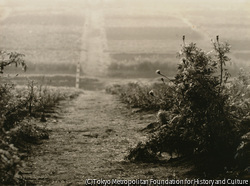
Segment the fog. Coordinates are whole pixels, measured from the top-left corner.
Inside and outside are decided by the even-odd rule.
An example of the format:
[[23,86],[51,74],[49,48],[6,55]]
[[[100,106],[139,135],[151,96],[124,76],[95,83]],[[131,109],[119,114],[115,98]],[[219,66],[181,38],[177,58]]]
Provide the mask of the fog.
[[187,1],[183,0],[71,0],[0,0],[0,50],[15,51],[26,54],[25,58],[29,67],[29,73],[56,74],[64,73],[69,74],[74,74],[76,70],[76,64],[80,62],[81,75],[91,76],[123,74],[124,78],[134,74],[124,73],[125,65],[129,73],[131,67],[136,74],[139,69],[136,65],[138,63],[142,64],[146,59],[152,62],[151,66],[144,69],[146,74],[153,72],[157,65],[153,61],[163,61],[172,67],[172,63],[177,60],[175,56],[182,42],[182,36],[186,35],[187,42],[194,42],[204,50],[211,51],[211,40],[219,34],[221,41],[228,41],[231,45],[232,69],[249,66],[247,62],[250,56],[250,3],[246,0],[191,0]]

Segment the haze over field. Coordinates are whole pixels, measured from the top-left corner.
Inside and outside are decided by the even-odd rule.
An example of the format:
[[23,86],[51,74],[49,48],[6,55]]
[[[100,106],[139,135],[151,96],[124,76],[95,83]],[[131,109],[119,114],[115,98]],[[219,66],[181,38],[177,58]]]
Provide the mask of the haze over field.
[[[215,1],[207,0],[195,0],[188,1],[180,0],[77,0],[6,0],[0,0],[0,49],[24,53],[31,73],[69,73],[74,74],[77,62],[81,63],[82,75],[97,76],[115,72],[122,73],[118,70],[124,71],[126,65],[129,72],[130,67],[136,71],[141,69],[153,71],[161,63],[167,63],[174,67],[178,60],[175,56],[182,43],[182,36],[186,34],[186,41],[196,43],[205,50],[210,51],[211,41],[219,34],[221,41],[227,41],[232,45],[231,54],[234,68],[249,67],[248,63],[250,56],[250,2],[245,0],[219,0]],[[139,69],[136,64],[145,62],[145,60],[160,62]]]

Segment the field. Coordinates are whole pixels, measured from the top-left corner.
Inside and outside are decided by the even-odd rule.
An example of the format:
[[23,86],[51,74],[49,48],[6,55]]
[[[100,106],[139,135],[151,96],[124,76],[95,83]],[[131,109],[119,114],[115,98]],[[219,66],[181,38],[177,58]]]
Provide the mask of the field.
[[[195,42],[200,47],[209,52],[211,49],[211,39],[215,39],[216,35],[220,35],[221,41],[227,41],[232,46],[231,51],[232,65],[229,69],[233,75],[237,75],[237,71],[240,67],[249,68],[248,62],[249,52],[249,18],[248,9],[246,8],[240,11],[240,7],[245,5],[235,3],[234,7],[230,9],[230,13],[227,12],[227,5],[222,2],[216,2],[218,8],[213,8],[214,2],[194,5],[190,6],[184,2],[163,4],[167,2],[157,1],[153,7],[145,5],[140,7],[140,0],[137,6],[131,7],[129,3],[126,3],[115,6],[106,11],[106,26],[109,50],[114,63],[119,63],[116,57],[118,53],[123,53],[123,58],[127,53],[127,59],[131,61],[131,53],[140,57],[142,53],[151,54],[155,57],[158,53],[175,54],[179,50],[182,43],[182,36],[186,35],[186,42]],[[175,55],[167,59],[168,63],[175,64],[173,61],[179,62]],[[152,69],[146,73],[151,73],[156,69]],[[121,5],[124,9],[119,9]],[[135,63],[139,61],[134,59]],[[161,55],[158,59],[161,60]]]
[[[80,12],[78,15],[74,14],[74,9],[61,7],[57,9],[53,8],[48,9],[46,4],[39,8],[35,7],[35,2],[32,9],[32,4],[28,4],[31,6],[23,7],[15,3],[13,3],[4,8],[6,11],[10,9],[11,14],[1,22],[0,37],[0,49],[19,52],[25,54],[25,58],[27,65],[31,67],[29,73],[74,73],[76,68],[74,66],[73,71],[68,67],[77,63],[80,59],[82,40],[81,38],[84,24],[84,12]],[[57,70],[61,64],[65,66],[63,71]],[[43,66],[46,68],[41,68]]]
[[[207,51],[211,50],[210,40],[215,39],[216,35],[220,35],[221,41],[227,41],[232,45],[231,56],[233,65],[231,66],[233,76],[240,67],[249,68],[248,62],[250,46],[249,30],[250,24],[247,6],[242,3],[234,3],[234,7],[232,8],[222,2],[217,3],[217,8],[213,8],[214,2],[207,2],[203,4],[198,4],[190,6],[184,2],[178,3],[171,2],[166,2],[158,0],[153,6],[149,3],[138,1],[132,5],[128,2],[124,1],[117,3],[107,1],[103,7],[103,14],[104,24],[99,28],[103,27],[105,36],[103,40],[105,47],[101,49],[105,55],[109,55],[111,61],[106,64],[119,63],[124,63],[123,60],[138,61],[131,59],[131,55],[139,57],[152,54],[152,59],[159,55],[159,60],[162,60],[162,54],[170,55],[165,59],[168,63],[175,64],[179,62],[176,58],[176,54],[179,50],[182,43],[182,36],[186,35],[186,42],[194,42]],[[59,2],[49,3],[44,3],[39,9],[35,3],[23,8],[20,4],[10,1],[9,5],[3,5],[4,9],[9,15],[1,21],[0,38],[0,49],[12,51],[17,51],[25,54],[27,63],[31,67],[29,73],[57,73],[62,73],[73,74],[75,70],[74,66],[79,60],[84,66],[88,66],[84,61],[83,47],[88,43],[84,37],[84,33],[87,27],[84,26],[86,19],[88,13],[87,4],[74,1],[75,5],[65,2],[61,4],[59,8],[52,8]],[[155,68],[154,68],[144,73],[150,73],[154,72]],[[122,54],[122,59],[118,59],[118,54]],[[103,56],[100,52],[93,54]],[[57,67],[62,69],[56,72]],[[88,71],[93,71],[92,66]],[[95,45],[95,49],[100,44]],[[230,13],[227,12],[229,7]],[[76,5],[80,4],[76,9]],[[44,64],[45,68],[41,68]],[[82,67],[82,70],[87,69]]]

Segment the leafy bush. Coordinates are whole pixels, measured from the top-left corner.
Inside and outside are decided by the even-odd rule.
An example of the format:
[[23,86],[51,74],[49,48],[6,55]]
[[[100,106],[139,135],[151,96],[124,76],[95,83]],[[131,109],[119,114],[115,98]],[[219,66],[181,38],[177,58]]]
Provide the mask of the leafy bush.
[[243,71],[245,70],[241,69],[239,73],[238,78],[235,78],[234,81],[231,82],[227,88],[227,89],[229,96],[229,106],[231,111],[234,116],[240,120],[243,118],[249,117],[250,115],[249,111],[250,109],[250,74]]
[[238,124],[237,128],[241,136],[241,140],[239,144],[235,155],[235,159],[237,160],[237,165],[239,169],[245,169],[247,165],[248,166],[249,166],[250,158],[249,160],[250,154],[250,132],[249,134],[250,128],[250,78],[250,74],[245,72],[242,68],[239,73],[238,78],[233,81],[228,88],[228,91],[230,95],[229,99],[230,101],[229,105],[231,113],[234,117],[234,119]]
[[3,184],[14,184],[18,183],[17,175],[20,167],[21,165],[20,157],[19,156],[18,149],[12,144],[10,144],[4,140],[0,138],[0,183]]
[[[13,85],[5,81],[3,77],[1,75],[0,78],[0,132],[0,184],[15,184],[19,182],[16,176],[18,174],[21,163],[19,155],[18,150],[14,145],[8,142],[8,136],[5,131],[4,126],[6,119],[6,115],[8,112],[10,105],[10,103],[14,103],[10,100],[13,98],[12,89],[13,91]],[[26,63],[25,65],[23,58],[22,60],[23,55],[18,53],[8,53],[4,51],[0,51],[0,58],[1,56],[0,65],[0,73],[2,74],[5,68],[10,65],[14,64],[16,66],[21,65],[25,71],[26,69]]]
[[[174,83],[176,87],[176,103],[172,109],[174,114],[173,114],[172,118],[177,118],[172,122],[173,126],[170,128],[172,136],[175,138],[179,137],[180,143],[176,145],[178,153],[185,155],[197,153],[207,153],[217,157],[227,154],[232,154],[238,141],[238,135],[235,131],[236,129],[234,125],[230,120],[230,114],[226,108],[228,96],[225,91],[225,85],[229,75],[223,66],[230,60],[225,54],[229,51],[229,45],[218,43],[214,43],[215,57],[208,55],[192,43],[187,46],[183,46],[180,55],[182,58],[180,63],[178,66],[178,71]],[[173,140],[167,139],[168,143]],[[219,70],[218,75],[214,74]]]
[[[22,165],[21,160],[21,152],[29,150],[30,144],[35,144],[40,143],[40,139],[48,139],[48,131],[44,128],[36,126],[36,120],[31,117],[41,117],[41,121],[46,121],[44,115],[47,111],[55,106],[61,99],[72,99],[81,93],[74,90],[53,88],[38,84],[33,81],[29,81],[27,86],[17,87],[9,80],[8,76],[0,75],[0,148],[0,184],[15,185],[19,185],[23,183],[22,178],[18,175],[20,166]],[[6,67],[12,64],[17,66],[21,65],[25,71],[27,66],[22,58],[24,55],[16,53],[9,53],[0,51],[0,72],[2,74]]]
[[34,124],[35,121],[31,122],[32,121],[22,121],[21,123],[17,124],[18,125],[11,129],[7,132],[8,138],[9,139],[6,139],[9,143],[14,144],[19,150],[20,151],[25,151],[29,150],[29,144],[39,144],[43,139],[47,139],[49,138],[49,134],[47,130],[44,128],[39,127],[35,125]]
[[[241,141],[241,136],[247,132],[246,128],[242,127],[242,117],[249,116],[249,102],[245,102],[242,98],[249,95],[244,88],[239,89],[239,86],[249,81],[240,75],[240,81],[231,85],[227,82],[230,76],[225,67],[230,60],[226,55],[230,50],[229,44],[219,42],[219,37],[213,44],[213,51],[209,53],[204,52],[193,43],[188,45],[184,45],[179,53],[180,61],[175,79],[172,81],[173,85],[165,87],[163,91],[168,95],[172,95],[171,99],[165,101],[171,103],[166,112],[157,115],[162,125],[157,131],[153,133],[145,144],[140,144],[134,149],[130,153],[127,158],[131,160],[135,160],[140,159],[141,153],[136,152],[146,151],[154,156],[160,153],[165,152],[171,154],[176,154],[180,156],[187,156],[194,155],[198,157],[206,157],[206,161],[202,164],[208,166],[213,162],[219,163],[222,167],[233,159],[237,148]],[[152,97],[160,102],[163,98],[159,98],[151,92]],[[169,80],[169,79],[158,70],[156,73]],[[139,90],[135,88],[135,93]],[[236,90],[241,92],[235,92]]]
[[[247,168],[248,165],[249,167],[250,157],[250,132],[247,133],[241,137],[241,141],[242,140],[237,149],[237,151],[235,155],[235,159],[237,160],[237,167],[239,170]],[[249,124],[250,120],[250,118],[248,121]]]

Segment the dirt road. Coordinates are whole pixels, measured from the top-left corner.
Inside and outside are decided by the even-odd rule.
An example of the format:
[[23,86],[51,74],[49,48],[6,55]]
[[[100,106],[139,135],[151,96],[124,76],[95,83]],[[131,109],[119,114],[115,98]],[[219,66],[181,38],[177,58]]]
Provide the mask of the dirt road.
[[58,122],[48,122],[48,128],[50,131],[50,138],[40,145],[34,147],[34,152],[27,161],[25,170],[23,172],[26,179],[38,185],[84,185],[86,179],[110,179],[114,178],[119,179],[144,179],[157,178],[166,179],[177,173],[178,174],[177,168],[174,169],[166,165],[156,164],[150,164],[142,163],[138,164],[125,161],[124,158],[128,152],[128,148],[133,146],[140,140],[144,139],[146,135],[139,131],[145,127],[148,123],[154,121],[154,115],[152,115],[133,113],[117,100],[116,96],[109,95],[102,91],[86,91],[75,100],[70,102],[63,102],[60,107]]

